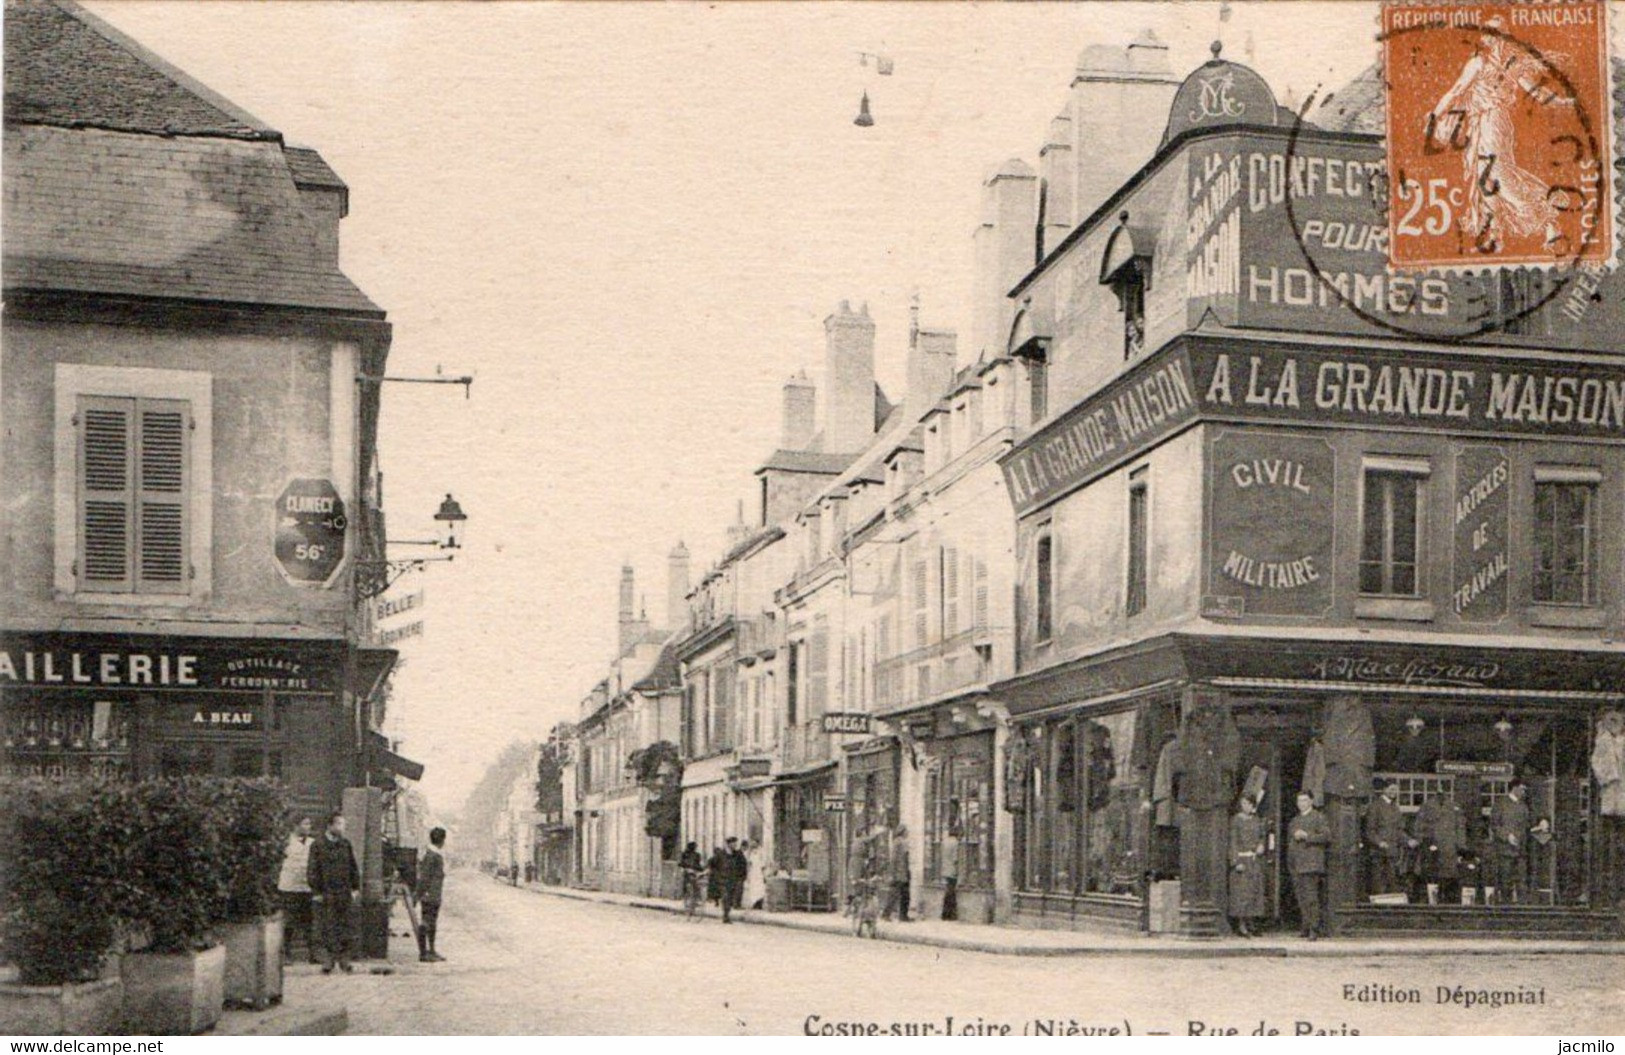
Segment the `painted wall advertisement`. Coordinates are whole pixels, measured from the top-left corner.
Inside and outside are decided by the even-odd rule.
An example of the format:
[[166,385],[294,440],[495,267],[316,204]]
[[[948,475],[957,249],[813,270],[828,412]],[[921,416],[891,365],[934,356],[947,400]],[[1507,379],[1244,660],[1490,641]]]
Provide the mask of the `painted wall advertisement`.
[[1453,611],[1464,621],[1495,621],[1506,615],[1508,604],[1509,462],[1502,447],[1478,445],[1462,448],[1457,456],[1452,512],[1454,528],[1454,568],[1451,594]]
[[1216,433],[1211,442],[1209,586],[1204,608],[1230,615],[1272,615],[1309,616],[1323,614],[1331,607],[1335,453],[1327,441],[1315,437],[1229,430]]

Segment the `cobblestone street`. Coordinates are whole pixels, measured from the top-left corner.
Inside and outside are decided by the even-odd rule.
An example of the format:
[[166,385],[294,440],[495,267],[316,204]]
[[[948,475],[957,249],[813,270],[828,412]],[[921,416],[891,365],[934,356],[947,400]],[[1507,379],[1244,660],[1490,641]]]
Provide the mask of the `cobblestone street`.
[[[1035,1023],[1185,1033],[1193,1021],[1246,1034],[1261,1024],[1291,1034],[1302,1021],[1315,1029],[1397,1034],[1617,1034],[1625,1023],[1625,999],[1616,958],[1603,955],[1382,956],[1196,959],[1008,956],[881,942],[762,926],[721,926],[714,918],[692,924],[676,915],[546,896],[464,872],[451,877],[440,929],[444,964],[418,964],[406,938],[394,938],[393,973],[326,977],[302,965],[288,979],[286,1001],[291,1005],[342,1002],[348,1006],[351,1033],[556,1034],[790,1034],[852,1023],[921,1024],[929,1031],[995,1025],[1030,1031]],[[1438,988],[1545,991],[1545,1004],[1493,1008],[1437,1003]],[[1421,1004],[1363,1003],[1343,996],[1347,985],[1420,991]]]

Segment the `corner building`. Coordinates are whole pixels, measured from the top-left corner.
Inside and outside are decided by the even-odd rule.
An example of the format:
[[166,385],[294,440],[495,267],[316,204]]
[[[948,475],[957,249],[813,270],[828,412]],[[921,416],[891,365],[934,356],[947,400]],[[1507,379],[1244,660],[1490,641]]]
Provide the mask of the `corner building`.
[[[1038,265],[1010,291],[1004,353],[1023,366],[1034,421],[1000,460],[1016,519],[1015,674],[989,691],[1010,715],[1000,763],[1014,921],[1042,927],[1113,921],[1126,928],[1200,935],[1226,933],[1231,821],[1243,790],[1262,799],[1266,916],[1277,927],[1299,924],[1282,844],[1298,791],[1310,791],[1331,823],[1327,886],[1333,928],[1342,933],[1495,932],[1550,936],[1612,934],[1625,874],[1616,733],[1624,675],[1625,365],[1618,353],[1619,277],[1584,277],[1603,297],[1579,305],[1561,276],[1539,271],[1398,275],[1386,272],[1380,86],[1372,72],[1299,119],[1253,71],[1219,56],[1177,82],[1152,37],[1121,50],[1090,48],[1045,150],[1038,216]],[[1382,873],[1362,832],[1375,795],[1390,782],[1413,834],[1451,799],[1461,807],[1459,853],[1445,876],[1423,846]],[[1102,91],[1127,121],[1109,134],[1141,168],[1118,175],[1092,154],[1077,115],[1102,113]],[[1515,778],[1529,786],[1529,831],[1515,857],[1494,846],[1490,812]]]
[[[287,145],[282,135],[73,4],[38,1],[6,3],[4,349],[0,356],[0,490],[7,498],[0,566],[0,771],[14,775],[138,777],[202,774],[279,777],[298,810],[311,813],[340,806],[346,789],[422,770],[382,748],[377,690],[397,653],[364,646],[357,584],[383,555],[376,441],[378,388],[392,334],[383,312],[339,270],[337,238],[349,191],[316,151]],[[327,521],[321,559],[280,552],[279,526],[290,511],[318,510]],[[368,874],[379,859],[369,837]]]

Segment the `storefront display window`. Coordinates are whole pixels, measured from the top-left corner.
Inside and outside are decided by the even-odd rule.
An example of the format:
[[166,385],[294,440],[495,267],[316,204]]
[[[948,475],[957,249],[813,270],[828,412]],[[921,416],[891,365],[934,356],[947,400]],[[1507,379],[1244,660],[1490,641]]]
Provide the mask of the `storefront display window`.
[[1024,730],[1037,760],[1028,778],[1024,837],[1018,851],[1022,859],[1018,869],[1025,889],[1070,894],[1134,895],[1145,873],[1150,816],[1143,807],[1147,766],[1131,757],[1136,733],[1136,712],[1126,712],[1054,721]]
[[948,739],[934,743],[927,764],[924,844],[926,853],[925,872],[927,881],[939,882],[943,875],[942,843],[950,831],[960,839],[958,878],[962,887],[971,888],[992,885],[992,733],[984,733]]

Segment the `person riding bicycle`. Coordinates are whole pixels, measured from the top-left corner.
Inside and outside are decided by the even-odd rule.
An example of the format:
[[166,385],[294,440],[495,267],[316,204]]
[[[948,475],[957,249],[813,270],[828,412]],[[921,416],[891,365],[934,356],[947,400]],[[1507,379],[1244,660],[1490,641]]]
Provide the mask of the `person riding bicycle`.
[[706,871],[705,861],[697,849],[697,843],[690,841],[686,846],[680,857],[678,862],[682,877],[682,891],[686,914],[691,918],[695,916],[699,907],[703,891],[702,879]]

